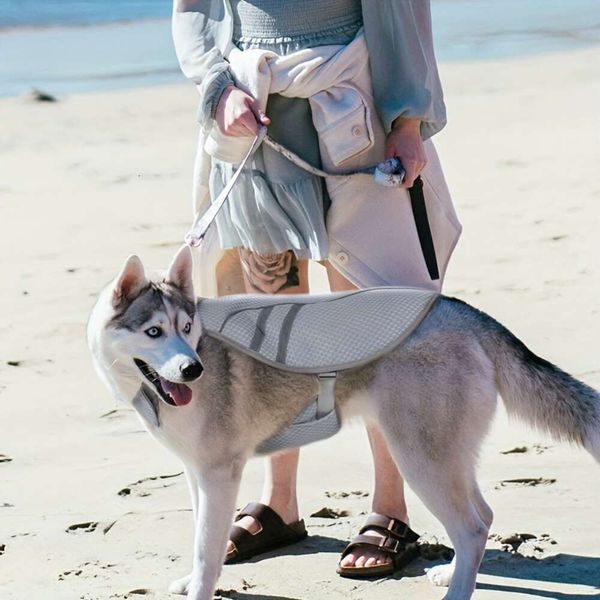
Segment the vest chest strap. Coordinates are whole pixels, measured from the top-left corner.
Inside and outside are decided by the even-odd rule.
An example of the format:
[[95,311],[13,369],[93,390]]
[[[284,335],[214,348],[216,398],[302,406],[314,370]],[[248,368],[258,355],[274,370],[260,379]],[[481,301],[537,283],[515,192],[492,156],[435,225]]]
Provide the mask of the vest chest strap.
[[328,414],[334,410],[335,406],[335,385],[337,376],[337,372],[327,372],[318,375],[319,388],[317,402],[317,418],[320,418]]

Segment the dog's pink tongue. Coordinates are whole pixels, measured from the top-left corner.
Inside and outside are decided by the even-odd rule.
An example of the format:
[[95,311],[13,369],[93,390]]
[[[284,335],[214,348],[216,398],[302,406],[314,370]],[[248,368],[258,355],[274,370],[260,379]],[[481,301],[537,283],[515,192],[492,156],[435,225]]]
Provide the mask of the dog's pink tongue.
[[161,378],[161,384],[164,390],[173,400],[177,406],[182,406],[187,404],[191,401],[192,395],[192,390],[184,384],[174,383]]

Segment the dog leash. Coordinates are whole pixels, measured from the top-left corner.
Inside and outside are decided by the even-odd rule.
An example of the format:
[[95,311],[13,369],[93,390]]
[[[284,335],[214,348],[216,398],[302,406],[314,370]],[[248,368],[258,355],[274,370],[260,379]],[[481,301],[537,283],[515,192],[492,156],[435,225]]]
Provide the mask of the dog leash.
[[210,226],[225,203],[235,184],[245,166],[251,157],[256,151],[266,136],[267,129],[263,126],[259,130],[248,151],[227,183],[219,195],[206,211],[196,219],[191,230],[186,235],[184,239],[186,244],[192,247],[198,247],[204,238]]
[[[303,159],[298,155],[267,135],[267,127],[260,126],[250,148],[226,185],[215,200],[205,212],[198,216],[191,229],[185,236],[185,243],[192,247],[198,247],[202,242],[209,228],[224,205],[242,171],[251,157],[257,150],[262,143],[264,143],[296,165],[309,173],[319,177],[341,179],[361,174],[373,176],[375,183],[387,187],[399,187],[403,181],[405,172],[399,159],[394,157],[381,162],[374,166],[348,173],[330,173],[314,166]],[[423,194],[423,183],[421,177],[417,177],[412,187],[408,189],[411,201],[411,206],[421,248],[431,280],[439,280],[439,272],[432,235]]]
[[198,216],[191,229],[185,236],[185,242],[192,247],[196,247],[200,245],[211,225],[227,200],[237,180],[251,157],[263,142],[297,166],[316,176],[324,178],[345,178],[359,174],[372,175],[377,184],[387,186],[401,186],[405,173],[398,158],[389,159],[369,168],[348,173],[330,173],[313,166],[295,153],[268,136],[266,127],[260,126],[251,146],[226,185],[215,200],[205,212]]
[[388,187],[397,187],[401,185],[404,178],[405,172],[399,159],[394,157],[381,162],[374,166],[360,170],[347,173],[330,173],[315,167],[301,158],[300,156],[274,140],[270,136],[265,136],[264,143],[299,167],[312,174],[324,178],[345,178],[360,174],[372,175],[376,183]]

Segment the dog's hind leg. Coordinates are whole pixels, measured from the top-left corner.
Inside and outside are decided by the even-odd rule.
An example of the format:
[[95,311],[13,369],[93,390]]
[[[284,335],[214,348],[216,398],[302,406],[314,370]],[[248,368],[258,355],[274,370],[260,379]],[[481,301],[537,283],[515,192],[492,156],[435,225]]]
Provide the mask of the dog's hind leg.
[[478,485],[477,480],[474,483],[474,488],[472,491],[472,497],[475,504],[480,517],[489,529],[493,521],[493,512],[491,508],[487,503]]
[[[481,547],[481,555],[474,569],[477,570],[485,547],[485,543],[489,529],[493,520],[493,512],[485,500],[475,480],[474,486],[470,493],[469,498],[482,523],[485,528],[485,539],[482,535],[479,539],[479,544]],[[455,547],[457,553],[451,563],[436,566],[428,570],[427,574],[430,581],[438,586],[448,587],[453,579],[457,564],[457,557],[459,554],[459,542],[455,541],[449,530],[448,532]],[[473,519],[476,529],[478,525],[477,520],[473,515]],[[463,596],[457,595],[457,599]]]
[[402,441],[390,442],[391,449],[407,482],[428,508],[441,522],[448,534],[456,552],[454,560],[448,565],[441,565],[430,570],[429,577],[436,585],[450,586],[444,600],[468,600],[474,591],[477,572],[484,553],[489,527],[480,515],[480,510],[472,492],[475,484],[475,476],[471,465],[460,464],[456,461],[447,461],[432,459],[423,455],[417,457],[414,452],[405,452]]
[[[193,521],[195,524],[198,516],[199,490],[199,483],[192,470],[186,466],[184,469],[189,490],[192,503]],[[191,581],[193,573],[187,575],[172,582],[169,586],[168,591],[172,594],[178,594],[183,595],[187,594],[190,581]]]
[[194,543],[194,551],[192,577],[189,583],[187,595],[187,600],[212,600],[217,581],[220,574],[225,556],[227,542],[233,517],[238,489],[245,460],[232,459],[217,466],[193,470],[198,482],[198,505]]
[[412,371],[405,370],[400,386],[396,380],[384,382],[380,389],[380,402],[376,402],[378,419],[387,439],[389,448],[407,482],[447,531],[456,553],[453,563],[432,568],[428,577],[438,585],[450,585],[445,600],[468,600],[474,591],[477,572],[482,559],[492,518],[492,512],[484,501],[476,481],[475,472],[476,458],[480,443],[489,426],[495,410],[496,394],[491,383],[480,378],[471,381],[468,372],[452,385],[421,369],[413,380]]

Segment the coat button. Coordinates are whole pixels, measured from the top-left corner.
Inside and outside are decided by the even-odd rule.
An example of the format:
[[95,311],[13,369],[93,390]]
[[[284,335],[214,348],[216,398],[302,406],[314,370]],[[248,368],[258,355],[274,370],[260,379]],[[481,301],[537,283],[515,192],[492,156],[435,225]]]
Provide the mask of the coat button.
[[337,260],[341,263],[344,264],[348,262],[349,258],[348,254],[344,252],[338,252],[336,255]]
[[363,130],[361,126],[357,125],[356,125],[351,128],[351,132],[353,136],[358,137],[362,135]]

